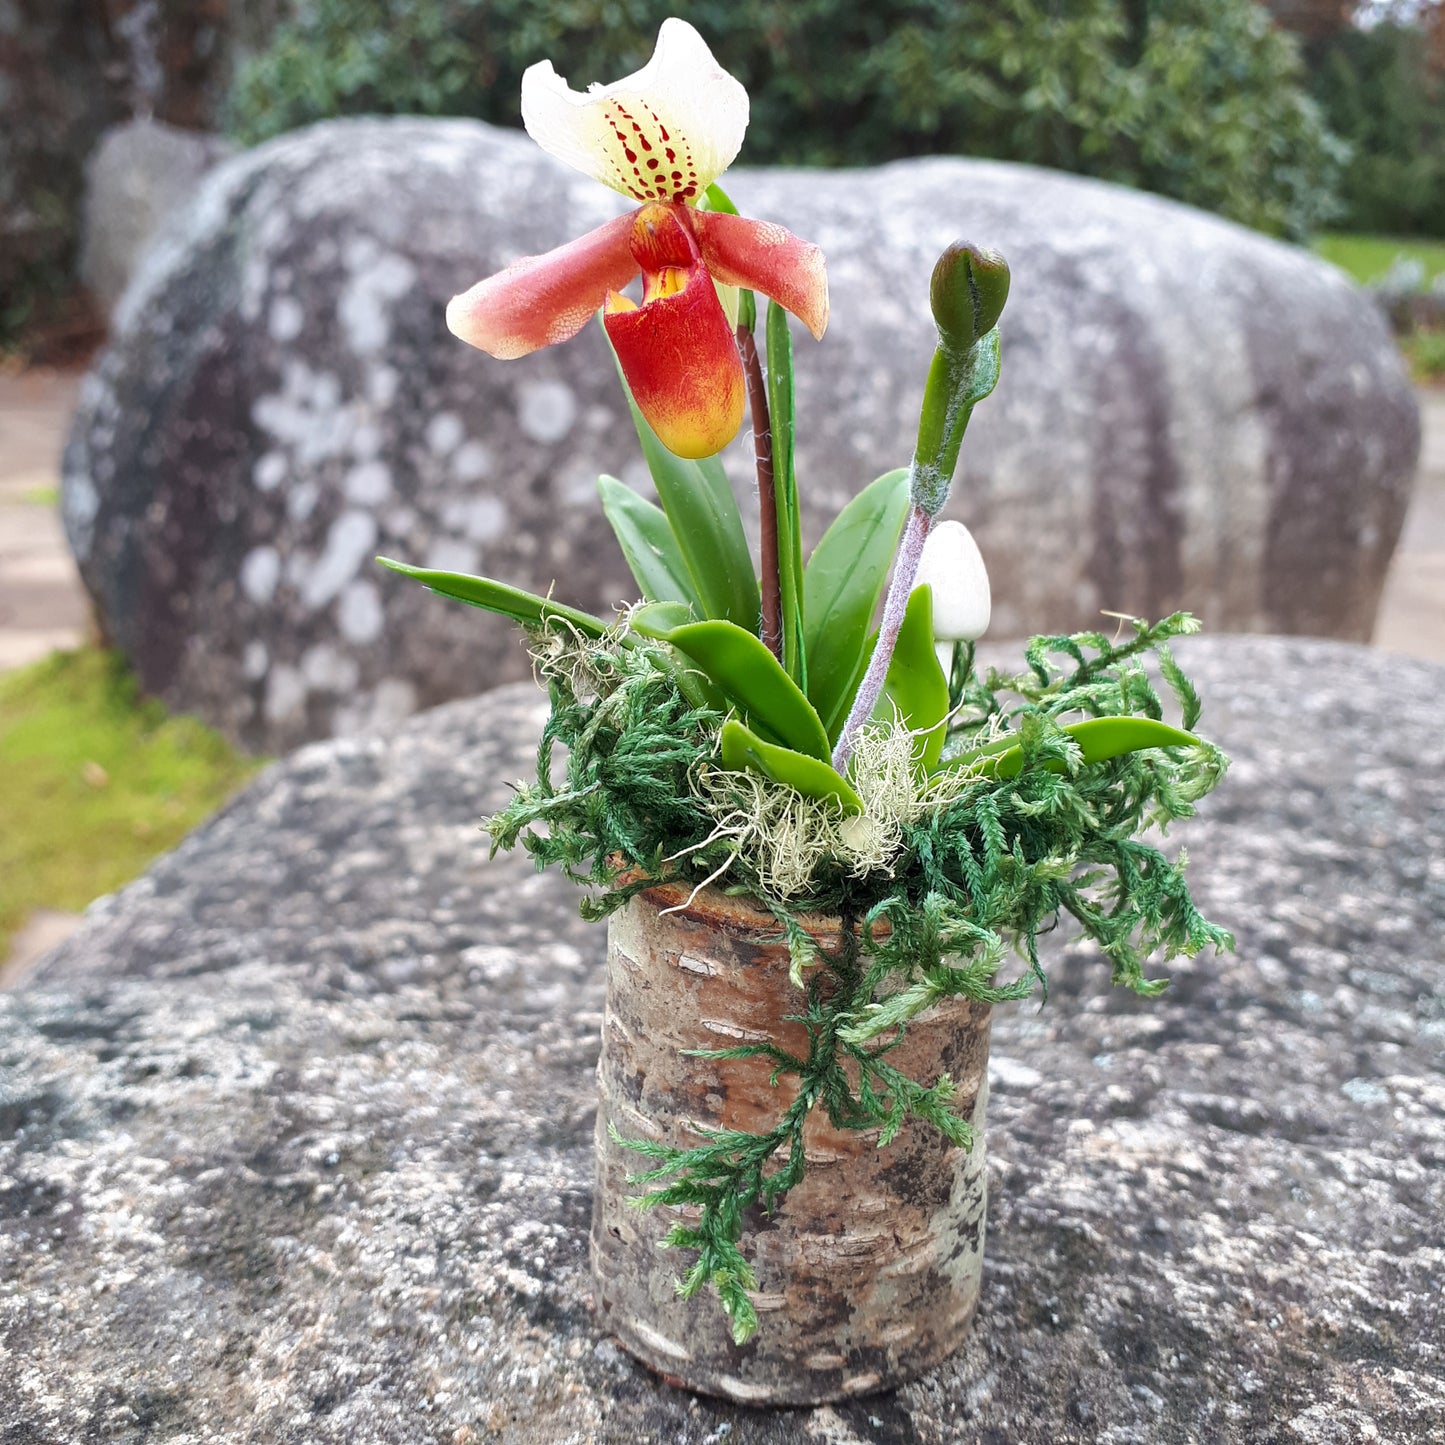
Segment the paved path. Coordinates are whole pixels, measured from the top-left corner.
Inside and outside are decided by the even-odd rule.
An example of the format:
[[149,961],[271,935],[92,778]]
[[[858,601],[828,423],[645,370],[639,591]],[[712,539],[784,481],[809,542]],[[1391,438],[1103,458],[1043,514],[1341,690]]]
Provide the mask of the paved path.
[[1375,645],[1392,652],[1436,662],[1445,662],[1445,386],[1419,391],[1424,429],[1421,459],[1414,496],[1387,581],[1373,639]]
[[0,374],[0,672],[41,659],[54,649],[74,647],[83,639],[88,623],[88,607],[63,535],[54,498],[58,483],[60,453],[79,386],[77,374],[37,370],[17,376]]

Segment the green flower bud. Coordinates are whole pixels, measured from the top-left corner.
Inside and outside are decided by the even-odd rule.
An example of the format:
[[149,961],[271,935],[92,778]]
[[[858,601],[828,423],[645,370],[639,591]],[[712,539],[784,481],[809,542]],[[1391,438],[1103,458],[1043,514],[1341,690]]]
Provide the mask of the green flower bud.
[[965,352],[995,326],[1007,299],[1010,285],[1010,270],[1001,253],[958,241],[947,249],[936,264],[931,278],[930,303],[942,345],[950,351]]

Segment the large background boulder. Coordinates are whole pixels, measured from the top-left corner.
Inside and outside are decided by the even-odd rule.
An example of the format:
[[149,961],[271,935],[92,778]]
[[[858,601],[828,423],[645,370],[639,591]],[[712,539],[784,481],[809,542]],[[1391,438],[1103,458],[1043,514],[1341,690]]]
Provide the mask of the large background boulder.
[[[639,478],[637,451],[600,333],[510,364],[493,361],[445,333],[444,300],[517,255],[548,249],[616,213],[620,198],[555,164],[524,137],[464,121],[329,122],[233,159],[208,178],[193,209],[156,249],[120,308],[114,343],[88,381],[65,462],[67,528],[106,631],[134,659],[147,686],[259,748],[355,730],[526,672],[527,662],[509,625],[430,597],[374,568],[372,553],[492,575],[602,611],[635,591],[595,499],[599,470]],[[1340,273],[1300,252],[1172,203],[1098,183],[1000,163],[931,159],[860,172],[738,172],[728,184],[742,208],[820,242],[829,258],[834,320],[825,341],[797,343],[805,542],[869,478],[908,459],[932,336],[926,281],[939,251],[959,234],[1002,248],[1013,262],[1015,290],[1003,322],[1004,380],[974,422],[952,511],[975,527],[995,580],[997,635],[1094,625],[1101,608],[1153,615],[1189,606],[1214,629],[1289,631],[1366,639],[1407,500],[1419,434],[1413,398],[1380,315]],[[740,492],[749,486],[745,441],[730,456]]]
[[632,1364],[594,1324],[586,1261],[604,933],[577,921],[574,890],[514,855],[487,862],[472,820],[532,765],[541,699],[524,685],[437,710],[392,735],[313,745],[266,772],[240,800],[124,893],[95,907],[85,928],[0,1008],[0,1416],[17,1442],[261,1441],[382,1445],[663,1441],[739,1445],[1250,1441],[1323,1445],[1445,1439],[1441,1222],[1445,1214],[1445,900],[1438,863],[1445,850],[1445,670],[1334,643],[1234,638],[1180,649],[1207,700],[1205,722],[1236,759],[1224,786],[1185,829],[1199,903],[1239,935],[1237,955],[1177,961],[1171,990],[1154,1003],[1108,989],[1105,961],[1052,940],[1049,1003],[1000,1008],[995,1021],[988,1132],[990,1215],[980,1314],[957,1357],[898,1394],[812,1411],[763,1412],[687,1396]]

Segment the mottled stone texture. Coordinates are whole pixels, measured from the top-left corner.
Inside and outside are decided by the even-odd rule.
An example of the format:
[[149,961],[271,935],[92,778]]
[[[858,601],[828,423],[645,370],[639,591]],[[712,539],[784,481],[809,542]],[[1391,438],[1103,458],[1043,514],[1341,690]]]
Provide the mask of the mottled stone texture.
[[471,823],[528,765],[540,709],[525,687],[431,712],[392,737],[315,746],[272,768],[226,812],[114,899],[19,992],[0,996],[0,1412],[7,1440],[415,1445],[419,1442],[876,1442],[1423,1442],[1445,1438],[1441,1230],[1445,1209],[1445,670],[1338,644],[1230,638],[1180,648],[1208,698],[1204,720],[1235,756],[1234,772],[1186,834],[1198,899],[1239,933],[1238,956],[1178,963],[1171,992],[1154,1004],[1109,991],[1101,961],[1061,944],[1049,951],[1050,1003],[995,1010],[988,1134],[990,1217],[980,1313],[956,1358],[898,1394],[810,1411],[756,1412],[662,1386],[599,1332],[588,1304],[587,1246],[604,935],[577,922],[567,887],[511,858],[487,864]]
[[107,314],[113,311],[138,266],[145,248],[169,215],[191,199],[203,175],[228,154],[232,147],[218,137],[165,125],[152,119],[140,119],[109,129],[86,164],[79,270],[82,282]]
[[[525,137],[462,121],[371,120],[328,123],[275,141],[220,168],[123,304],[114,343],[89,380],[68,453],[64,494],[69,534],[104,623],[152,688],[254,746],[278,750],[308,738],[353,732],[526,671],[511,627],[377,574],[375,551],[454,570],[477,570],[602,611],[635,591],[596,501],[598,472],[645,479],[600,332],[516,362],[498,363],[450,338],[441,317],[447,297],[518,255],[546,250],[614,214],[621,200],[548,159]],[[1014,268],[1001,387],[976,415],[952,512],[976,529],[994,580],[997,635],[1092,625],[1100,608],[1157,616],[1187,602],[1215,628],[1366,637],[1405,508],[1419,435],[1414,401],[1382,318],[1344,276],[1310,256],[1175,204],[1106,185],[1006,164],[940,158],[857,172],[737,172],[728,185],[746,212],[783,222],[825,247],[834,317],[823,343],[797,339],[805,542],[871,477],[908,460],[932,338],[927,279],[938,253],[960,235],[1004,249]],[[728,456],[740,495],[751,489],[746,438]]]

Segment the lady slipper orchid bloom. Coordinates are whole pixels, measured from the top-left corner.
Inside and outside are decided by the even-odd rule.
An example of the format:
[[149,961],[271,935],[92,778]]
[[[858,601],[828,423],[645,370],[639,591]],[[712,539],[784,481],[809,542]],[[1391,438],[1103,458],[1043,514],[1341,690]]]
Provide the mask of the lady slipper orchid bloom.
[[[709,185],[731,164],[741,145],[748,118],[748,97],[740,83],[719,66],[696,29],[672,17],[662,23],[653,57],[643,69],[612,85],[575,93],[545,60],[529,68],[522,79],[522,116],[528,132],[548,153],[640,203],[638,208],[547,254],[521,259],[451,301],[447,324],[458,337],[500,359],[514,358],[573,337],[598,309],[638,405],[665,446],[683,457],[706,457],[721,449],[740,429],[746,388],[734,333],[713,283],[762,291],[793,313],[820,339],[827,325],[828,301],[822,253],[779,226],[697,208]],[[644,282],[640,305],[619,293],[640,273]]]

